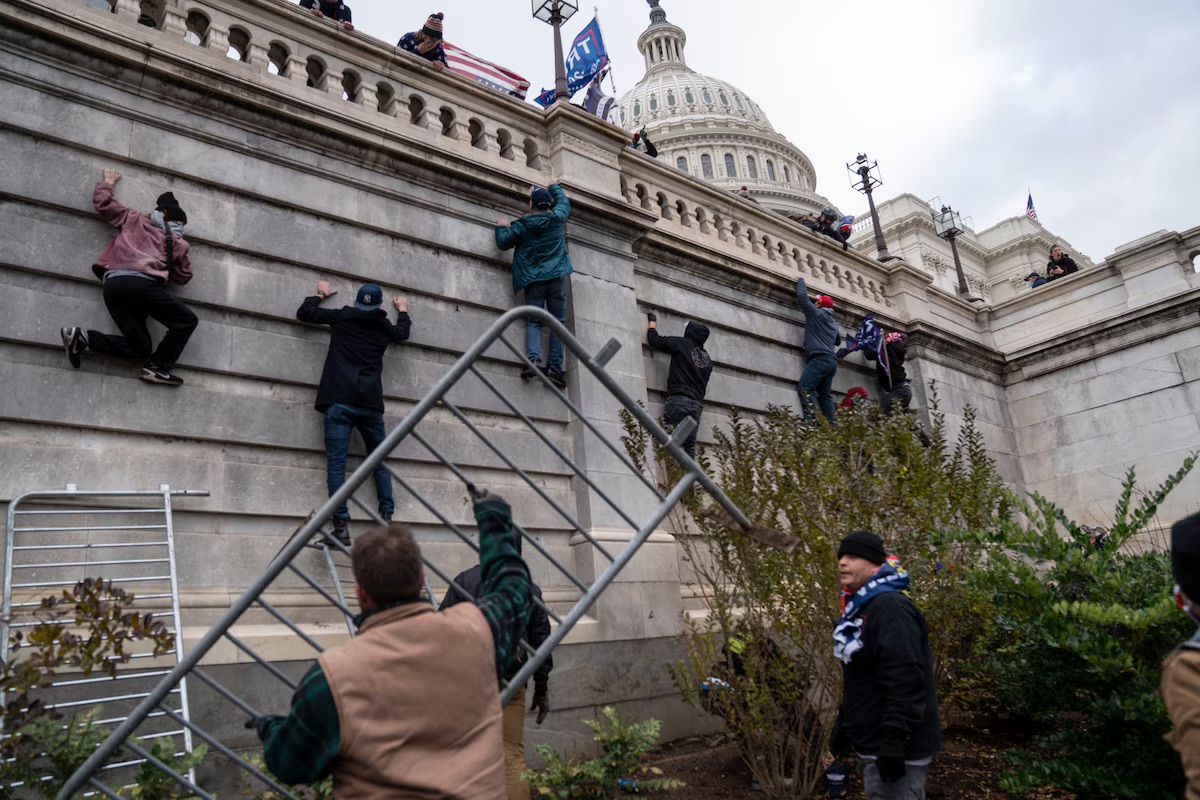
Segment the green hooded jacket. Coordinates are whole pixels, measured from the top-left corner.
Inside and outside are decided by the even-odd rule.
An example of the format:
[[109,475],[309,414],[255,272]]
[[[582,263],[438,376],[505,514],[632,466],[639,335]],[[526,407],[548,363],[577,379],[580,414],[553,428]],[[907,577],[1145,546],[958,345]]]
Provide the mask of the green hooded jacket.
[[532,213],[522,217],[508,226],[498,225],[495,230],[496,245],[502,250],[515,249],[512,270],[514,295],[531,283],[549,280],[571,274],[572,270],[565,238],[565,225],[570,212],[570,202],[562,188],[556,183],[547,187],[556,202],[551,210]]

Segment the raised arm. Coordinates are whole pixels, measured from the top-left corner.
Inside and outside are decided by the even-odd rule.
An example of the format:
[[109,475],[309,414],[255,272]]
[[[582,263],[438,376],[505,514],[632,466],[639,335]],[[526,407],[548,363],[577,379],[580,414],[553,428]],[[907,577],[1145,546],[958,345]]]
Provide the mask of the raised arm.
[[817,308],[807,294],[806,283],[802,277],[797,279],[796,291],[799,304],[807,319],[815,313]]
[[121,179],[121,175],[117,170],[106,168],[103,172],[103,180],[95,186],[93,194],[93,204],[96,211],[112,225],[119,226],[131,210],[115,199],[114,192],[114,184]]
[[565,222],[569,216],[571,205],[570,201],[565,192],[558,183],[551,183],[548,188],[555,202],[552,214],[561,220]]
[[531,581],[529,572],[519,553],[517,539],[512,527],[510,506],[501,498],[489,495],[475,503],[475,513],[480,535],[480,551],[483,586],[477,604],[492,632],[495,649],[497,677],[501,680],[519,645],[519,638],[525,629],[531,609]]
[[297,312],[297,318],[304,322],[320,324],[330,324],[337,319],[338,311],[319,308],[323,300],[338,293],[331,289],[327,281],[322,280],[317,283],[316,294],[305,299]]
[[523,227],[519,219],[510,225],[503,220],[498,220],[495,231],[495,240],[498,248],[505,251],[514,248],[520,243],[522,235]]
[[264,746],[264,757],[268,769],[285,784],[304,784],[316,782],[329,774],[340,750],[340,729],[335,701],[325,676],[319,664],[314,664],[303,678],[293,697],[291,710],[286,717],[277,715],[257,717],[254,721],[254,727]]
[[393,298],[392,303],[397,312],[397,319],[395,324],[390,326],[390,333],[392,341],[396,343],[405,341],[409,338],[411,329],[411,319],[407,312],[407,300],[403,297],[397,296]]

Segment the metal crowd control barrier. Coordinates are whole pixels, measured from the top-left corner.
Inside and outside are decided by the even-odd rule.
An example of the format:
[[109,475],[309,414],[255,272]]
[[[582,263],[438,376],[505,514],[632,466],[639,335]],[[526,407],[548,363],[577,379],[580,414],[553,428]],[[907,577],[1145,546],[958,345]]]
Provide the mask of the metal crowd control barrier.
[[[207,491],[173,490],[165,484],[156,491],[80,491],[70,484],[65,491],[36,491],[13,498],[7,512],[3,593],[0,614],[0,661],[10,658],[10,634],[40,624],[34,614],[43,598],[87,578],[101,578],[136,595],[130,608],[150,613],[170,608],[169,630],[177,636],[174,649],[162,655],[172,657],[177,666],[183,659],[172,506],[172,498],[207,496]],[[116,679],[105,676],[56,680],[41,692],[47,708],[70,714],[101,706],[103,717],[94,723],[103,726],[125,722],[134,703],[147,697],[169,669],[142,663],[154,653],[133,653],[129,663],[118,668]],[[192,738],[186,722],[190,719],[186,680],[179,680],[162,702],[162,709],[145,716],[150,721],[140,737],[146,740],[171,737],[183,747],[176,754],[192,751]],[[144,760],[139,757],[105,765],[104,769],[125,776]]]
[[[61,788],[58,800],[66,800],[88,785],[109,797],[117,797],[96,775],[124,747],[144,758],[147,754],[132,743],[143,721],[164,709],[164,702],[185,677],[194,676],[231,704],[234,715],[256,717],[262,712],[225,686],[198,664],[224,638],[269,674],[294,691],[297,683],[232,632],[235,622],[256,605],[291,630],[317,654],[323,647],[263,597],[264,590],[285,572],[300,579],[349,621],[354,616],[338,577],[337,558],[350,552],[324,528],[340,505],[351,501],[377,522],[382,520],[353,494],[383,464],[395,482],[448,531],[477,552],[478,546],[469,535],[413,484],[415,480],[394,470],[385,460],[403,441],[415,442],[474,495],[477,491],[468,475],[417,429],[437,407],[440,425],[452,419],[473,436],[559,516],[574,534],[583,537],[607,565],[590,584],[578,578],[520,524],[527,504],[517,510],[514,528],[544,560],[582,594],[569,612],[561,616],[546,608],[554,625],[551,636],[535,651],[522,641],[529,658],[500,694],[506,704],[584,614],[685,494],[698,482],[741,526],[751,524],[714,483],[683,451],[680,444],[696,425],[687,419],[669,436],[604,369],[620,345],[613,339],[593,356],[555,319],[543,309],[525,306],[507,311],[467,350],[327,502],[297,530],[264,571],[222,617]],[[566,394],[535,369],[536,377],[557,401],[650,492],[657,507],[643,519],[635,519],[553,440],[476,364],[493,345],[507,349],[528,369],[534,369],[523,349],[515,346],[502,335],[521,320],[537,321],[560,338],[576,360],[573,368],[590,373],[686,470],[678,482],[665,493],[635,465],[619,443],[609,440]],[[610,553],[534,477],[529,475],[447,396],[460,381],[477,380],[576,478],[630,527],[630,542],[618,553]],[[285,799],[296,800],[296,794],[192,721],[180,717],[179,722],[245,773]],[[323,541],[333,582],[332,592],[302,570],[295,561],[307,546]],[[210,800],[213,796],[165,763],[149,760],[197,797]],[[452,588],[452,578],[429,558],[429,548],[423,548],[426,569]]]

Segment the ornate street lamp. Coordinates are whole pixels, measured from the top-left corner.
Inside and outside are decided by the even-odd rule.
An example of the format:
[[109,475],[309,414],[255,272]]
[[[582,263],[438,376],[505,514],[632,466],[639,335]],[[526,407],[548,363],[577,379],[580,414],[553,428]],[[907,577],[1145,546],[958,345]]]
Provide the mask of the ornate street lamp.
[[568,85],[560,31],[561,25],[578,11],[577,0],[532,0],[533,17],[553,26],[555,59],[555,102],[562,100],[569,100]]
[[972,295],[968,286],[955,241],[964,231],[960,214],[954,211],[948,206],[943,205],[940,212],[933,213],[933,221],[936,234],[949,242],[951,249],[958,279],[958,293],[961,298],[970,302],[976,302],[982,299]]
[[883,262],[898,259],[889,253],[883,233],[877,210],[872,197],[873,189],[882,185],[877,162],[869,160],[865,154],[859,154],[855,161],[846,165],[851,177],[851,183],[853,188],[865,194],[868,202],[875,236],[877,253],[877,260]]

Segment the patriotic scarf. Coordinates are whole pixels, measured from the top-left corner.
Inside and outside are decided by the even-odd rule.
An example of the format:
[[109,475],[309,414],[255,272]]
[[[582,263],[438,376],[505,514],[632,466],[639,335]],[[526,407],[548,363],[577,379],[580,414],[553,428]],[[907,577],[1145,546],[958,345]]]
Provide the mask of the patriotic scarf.
[[853,655],[862,648],[862,629],[865,619],[861,614],[865,606],[873,599],[881,594],[898,591],[903,591],[909,586],[909,577],[894,554],[878,569],[867,583],[856,592],[851,593],[843,589],[842,598],[842,615],[835,625],[833,636],[835,640],[834,655],[845,664],[849,663]]

